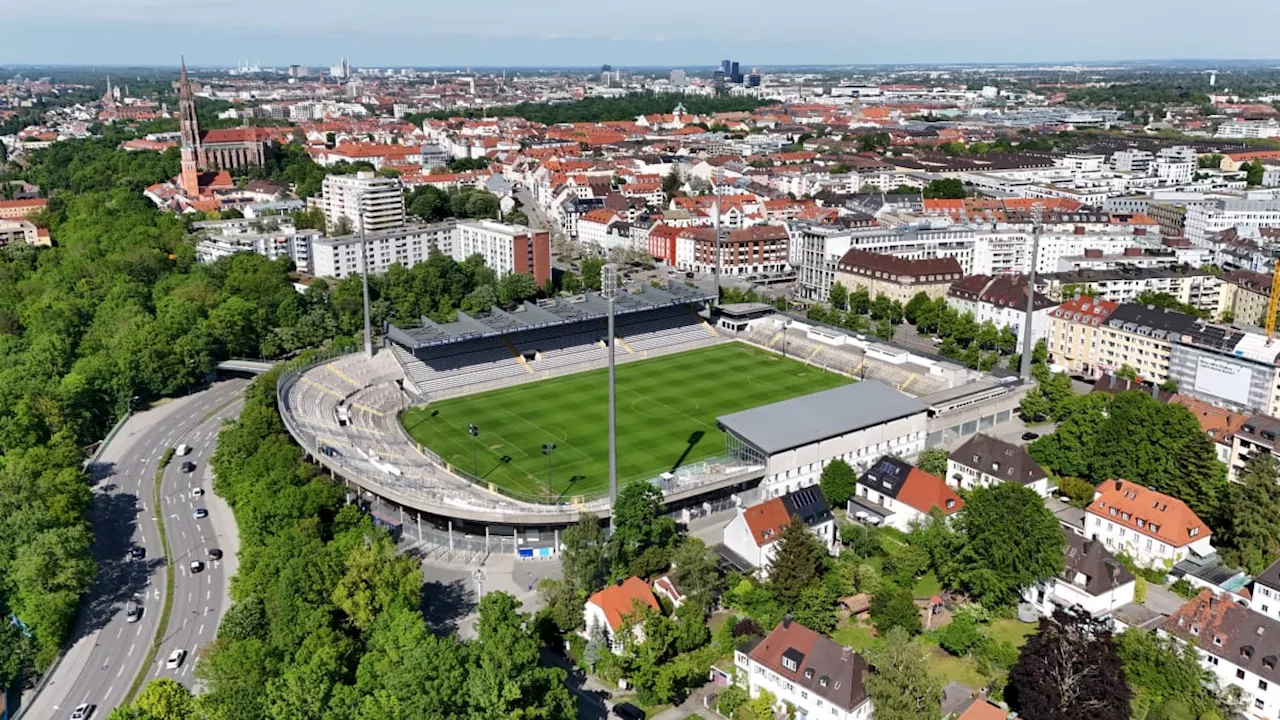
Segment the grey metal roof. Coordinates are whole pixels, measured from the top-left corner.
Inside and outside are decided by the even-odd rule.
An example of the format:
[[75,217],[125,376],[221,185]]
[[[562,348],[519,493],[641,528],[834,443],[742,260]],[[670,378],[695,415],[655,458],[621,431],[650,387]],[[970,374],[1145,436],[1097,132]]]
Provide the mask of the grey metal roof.
[[916,400],[878,381],[869,380],[794,398],[716,418],[720,426],[767,454],[773,454],[924,412],[927,408]]

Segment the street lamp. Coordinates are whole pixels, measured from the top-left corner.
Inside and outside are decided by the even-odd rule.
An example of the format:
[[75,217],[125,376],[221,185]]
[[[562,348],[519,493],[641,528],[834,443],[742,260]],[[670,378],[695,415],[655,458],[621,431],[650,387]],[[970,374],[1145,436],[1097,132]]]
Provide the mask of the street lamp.
[[784,359],[787,358],[788,346],[788,339],[787,335],[788,331],[791,322],[788,318],[788,320],[784,320],[783,333],[783,355]]
[[608,421],[608,460],[610,509],[610,530],[614,529],[612,508],[616,504],[618,492],[617,474],[615,353],[616,342],[615,329],[615,303],[619,291],[618,268],[616,264],[610,263],[602,267],[602,277],[601,293],[608,301]]
[[1026,311],[1023,326],[1023,346],[1019,373],[1023,382],[1031,382],[1032,359],[1035,341],[1032,333],[1035,304],[1034,300],[1036,277],[1036,265],[1038,261],[1038,246],[1042,231],[1043,213],[1043,206],[1038,202],[1033,205],[1031,210],[1032,228],[1032,246],[1030,266],[1028,270],[1027,299]]
[[472,573],[472,577],[476,584],[476,596],[477,602],[483,597],[483,583],[486,578],[484,571],[480,568],[476,568]]
[[468,432],[472,438],[473,452],[473,478],[478,479],[477,448],[477,440],[479,431],[478,427],[475,423],[471,423],[468,428]]
[[544,443],[542,446],[542,452],[547,458],[547,482],[549,492],[554,493],[554,490],[551,483],[551,470],[552,464],[551,460],[552,452],[556,449],[556,445],[553,443]]

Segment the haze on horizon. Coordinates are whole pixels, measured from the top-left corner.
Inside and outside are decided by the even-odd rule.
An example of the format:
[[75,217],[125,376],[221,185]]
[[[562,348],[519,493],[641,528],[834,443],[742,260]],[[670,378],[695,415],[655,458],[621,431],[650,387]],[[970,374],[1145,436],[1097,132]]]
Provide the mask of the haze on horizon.
[[[0,64],[174,65],[181,54],[193,65],[228,66],[247,60],[277,66],[295,63],[326,67],[345,55],[357,66],[622,66],[713,65],[721,58],[739,59],[744,65],[987,62],[991,63],[1093,61],[1187,58],[1267,59],[1280,55],[1271,42],[1273,29],[1280,24],[1280,1],[1241,0],[1229,11],[1208,18],[1203,1],[1169,0],[1156,4],[1134,0],[1089,0],[1040,6],[1020,0],[918,0],[912,3],[852,3],[823,0],[785,4],[764,0],[695,4],[680,0],[655,0],[645,5],[554,0],[493,0],[483,3],[411,3],[404,0],[228,0],[215,4],[184,0],[41,0],[38,14],[11,9],[6,15],[6,44],[0,51]],[[0,0],[0,9],[17,1]]]

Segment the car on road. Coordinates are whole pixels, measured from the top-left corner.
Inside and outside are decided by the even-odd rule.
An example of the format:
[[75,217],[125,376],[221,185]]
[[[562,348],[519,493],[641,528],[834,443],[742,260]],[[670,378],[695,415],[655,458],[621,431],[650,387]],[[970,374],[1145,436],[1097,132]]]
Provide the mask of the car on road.
[[219,560],[223,558],[223,553],[220,549],[216,548],[209,548],[208,553],[209,557],[214,560]]
[[176,456],[185,456],[191,452],[191,446],[184,444],[180,444],[175,451]]
[[1040,436],[1039,434],[1034,432],[1029,431],[1023,433],[1020,438],[1024,441],[1033,441],[1039,438]]
[[142,605],[134,600],[129,600],[126,605],[126,618],[127,622],[132,623],[136,622],[141,618],[142,612]]
[[645,720],[646,716],[645,712],[638,707],[629,703],[621,703],[613,706],[612,715],[623,720]]
[[146,549],[142,546],[136,546],[131,548],[129,553],[131,558],[135,560],[140,560],[145,558],[146,554]]
[[204,493],[204,489],[200,487],[193,488],[191,493],[193,497],[202,497]]
[[175,649],[171,653],[166,661],[166,668],[171,669],[175,669],[181,666],[185,658],[186,651],[182,649]]
[[200,507],[195,509],[193,514],[196,519],[201,519],[206,518],[208,514],[205,508]]
[[96,705],[88,703],[81,703],[80,705],[76,706],[70,716],[71,720],[85,720],[91,716],[96,709]]
[[189,564],[190,571],[194,574],[201,572],[204,568],[204,564],[202,561],[194,560]]
[[196,467],[195,463],[190,461],[182,462],[181,469],[182,473],[190,473],[194,471]]

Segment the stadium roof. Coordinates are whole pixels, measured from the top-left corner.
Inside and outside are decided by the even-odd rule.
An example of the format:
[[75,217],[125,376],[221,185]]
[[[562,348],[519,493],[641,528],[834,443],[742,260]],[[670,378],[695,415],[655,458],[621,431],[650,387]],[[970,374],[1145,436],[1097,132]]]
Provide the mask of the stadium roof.
[[[495,307],[483,314],[469,315],[459,310],[456,322],[437,324],[424,316],[418,324],[401,328],[388,323],[385,328],[387,338],[399,345],[412,350],[542,328],[569,324],[608,317],[608,301],[595,291],[577,297],[542,300],[537,303],[525,302],[518,308],[508,311]],[[616,302],[616,314],[620,316],[659,308],[685,305],[713,300],[715,296],[678,283],[670,283],[663,290],[643,283],[620,290]]]
[[802,396],[720,417],[716,420],[720,427],[770,455],[924,412],[926,408],[922,403],[878,381],[868,380]]

